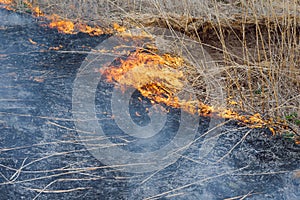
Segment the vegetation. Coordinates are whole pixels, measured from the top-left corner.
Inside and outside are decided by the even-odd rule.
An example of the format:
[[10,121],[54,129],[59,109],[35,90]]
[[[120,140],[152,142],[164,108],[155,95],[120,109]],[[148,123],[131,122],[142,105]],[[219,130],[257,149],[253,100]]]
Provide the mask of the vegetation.
[[[39,7],[46,14],[56,14],[66,19],[84,22],[91,25],[98,25],[102,27],[110,27],[116,22],[125,27],[152,27],[157,26],[182,32],[201,43],[205,49],[210,55],[218,66],[218,70],[211,72],[219,84],[226,93],[229,100],[227,106],[235,110],[242,110],[252,114],[261,113],[263,117],[272,118],[279,121],[285,119],[293,129],[299,131],[300,99],[300,33],[300,1],[291,1],[267,0],[263,1],[253,0],[241,0],[237,1],[225,0],[210,1],[188,0],[184,1],[178,0],[126,0],[122,1],[110,0],[68,0],[64,1],[56,0],[34,0],[29,2]],[[23,0],[15,0],[15,4],[18,9],[29,11]],[[202,82],[195,77],[194,82]]]

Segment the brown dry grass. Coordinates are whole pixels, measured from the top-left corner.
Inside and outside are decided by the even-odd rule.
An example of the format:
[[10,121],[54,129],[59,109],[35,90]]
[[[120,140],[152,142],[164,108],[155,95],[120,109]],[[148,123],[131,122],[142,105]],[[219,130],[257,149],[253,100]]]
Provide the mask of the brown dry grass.
[[[201,43],[215,61],[219,68],[218,74],[222,73],[222,79],[226,82],[223,89],[227,92],[227,96],[238,105],[227,105],[237,109],[253,113],[259,112],[266,116],[283,118],[291,113],[300,113],[300,60],[299,56],[300,46],[299,40],[300,22],[300,5],[298,1],[290,1],[268,0],[264,1],[252,0],[228,1],[222,0],[214,1],[184,0],[125,0],[121,1],[111,0],[68,0],[64,1],[56,0],[32,0],[33,4],[38,6],[46,13],[51,14],[55,13],[65,18],[76,21],[80,20],[92,24],[96,24],[107,27],[116,22],[127,27],[149,27],[157,26],[176,30],[184,33]],[[17,5],[22,8],[22,0],[16,0]]]

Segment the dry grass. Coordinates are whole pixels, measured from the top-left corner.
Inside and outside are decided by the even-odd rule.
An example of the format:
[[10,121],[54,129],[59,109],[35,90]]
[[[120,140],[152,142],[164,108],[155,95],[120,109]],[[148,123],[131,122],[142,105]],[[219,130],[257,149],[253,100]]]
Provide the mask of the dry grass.
[[[269,0],[263,1],[253,0],[227,1],[223,0],[213,1],[185,0],[125,0],[121,1],[111,0],[68,0],[64,1],[56,0],[33,0],[32,3],[39,6],[46,13],[51,14],[55,13],[65,18],[76,21],[80,20],[92,24],[97,24],[105,27],[110,26],[113,22],[117,22],[127,27],[149,27],[157,26],[176,30],[184,33],[203,44],[204,48],[208,51],[219,67],[217,74],[222,74],[222,80],[226,82],[223,89],[227,92],[227,96],[238,105],[228,105],[237,110],[242,110],[253,113],[259,112],[266,116],[283,118],[291,113],[300,113],[300,76],[299,55],[300,45],[299,41],[300,21],[300,5],[298,1],[289,1]],[[22,8],[22,1],[18,0],[17,4]]]

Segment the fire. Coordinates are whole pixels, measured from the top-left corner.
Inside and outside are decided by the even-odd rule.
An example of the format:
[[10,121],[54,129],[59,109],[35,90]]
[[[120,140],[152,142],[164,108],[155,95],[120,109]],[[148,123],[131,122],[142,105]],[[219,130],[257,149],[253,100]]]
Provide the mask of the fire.
[[[9,10],[14,10],[8,5],[10,5],[14,2],[11,0],[0,0],[0,9],[1,7],[6,9]],[[1,6],[1,4],[3,5],[5,6]]]
[[33,10],[34,15],[37,17],[44,16],[44,14],[40,9],[39,7],[34,7]]
[[67,34],[75,34],[79,32],[86,33],[92,36],[103,35],[101,34],[107,33],[111,33],[110,29],[105,31],[99,27],[92,27],[83,23],[75,23],[69,20],[64,20],[59,17],[60,16],[53,14],[55,15],[47,16],[46,17],[47,19],[51,21],[51,22],[49,25],[50,28],[56,28],[59,32]]
[[181,72],[180,66],[184,65],[184,60],[179,57],[172,56],[168,54],[159,55],[142,51],[143,50],[137,50],[136,52],[130,53],[126,59],[120,59],[120,66],[111,66],[100,70],[100,73],[105,76],[106,80],[109,82],[115,82],[119,85],[121,90],[126,90],[127,87],[131,87],[135,88],[144,96],[148,98],[153,102],[160,103],[176,108],[180,108],[187,112],[204,116],[236,120],[243,124],[253,128],[259,128],[268,127],[272,134],[275,135],[275,129],[271,127],[276,125],[273,119],[265,119],[258,113],[251,115],[242,115],[230,109],[222,108],[217,108],[213,106],[204,104],[202,101],[191,98],[180,98],[179,95],[184,89],[187,83],[187,79],[182,71]]
[[115,30],[120,33],[125,32],[126,31],[125,27],[118,25],[120,24],[114,23],[113,26],[114,30]]
[[74,33],[74,23],[70,21],[68,21],[60,20],[60,17],[56,15],[53,15],[48,18],[51,19],[52,22],[49,25],[50,28],[57,28],[58,31],[61,32],[68,34],[70,34]]
[[0,0],[0,3],[3,4],[11,4],[12,2],[12,0]]
[[[142,67],[140,66],[146,67],[142,70],[135,71],[135,76],[148,76],[147,81],[150,78],[155,78],[159,76],[159,73],[168,73],[165,77],[161,76],[161,78],[166,79],[171,79],[179,84],[177,80],[183,76],[182,72],[175,71],[179,66],[183,64],[183,59],[177,57],[173,57],[168,54],[161,56],[140,51],[136,51],[128,56],[129,57],[125,60],[120,59],[121,65],[120,67],[115,67],[108,69],[111,71],[102,71],[110,81],[116,80],[116,81],[120,82],[120,79],[129,71],[137,67]],[[127,80],[126,85],[134,84],[135,80],[132,83],[128,82],[132,80]]]
[[[51,28],[56,28],[59,32],[67,34],[76,34],[79,32],[86,33],[92,36],[96,36],[104,34],[110,34],[114,32],[123,32],[125,31],[125,27],[123,27],[117,24],[114,24],[112,29],[104,29],[98,26],[93,27],[80,22],[78,22],[74,23],[73,21],[61,18],[61,17],[55,14],[51,15],[47,15],[43,13],[41,9],[37,6],[33,6],[30,2],[26,1],[22,2],[31,10],[32,14],[36,17],[42,17],[47,20],[51,21],[50,22],[48,26]],[[13,1],[11,0],[0,0],[0,4],[4,4],[6,9],[7,9],[11,10],[12,8],[8,5],[13,5]]]

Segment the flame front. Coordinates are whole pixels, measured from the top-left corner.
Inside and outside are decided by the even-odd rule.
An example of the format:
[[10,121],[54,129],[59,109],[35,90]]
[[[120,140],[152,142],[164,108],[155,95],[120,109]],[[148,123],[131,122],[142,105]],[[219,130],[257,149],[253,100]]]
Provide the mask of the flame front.
[[[86,23],[78,22],[74,23],[73,21],[61,18],[61,17],[55,14],[51,15],[47,15],[43,13],[41,9],[37,6],[33,6],[29,1],[23,1],[22,3],[26,5],[27,8],[31,10],[32,14],[37,17],[42,17],[45,19],[49,20],[50,22],[48,26],[51,28],[56,28],[59,32],[67,34],[75,34],[79,32],[86,33],[92,36],[96,36],[104,34],[110,34],[114,32],[124,32],[125,28],[116,24],[113,25],[113,28],[109,29],[105,29],[98,27],[100,26],[94,26],[94,27],[84,24]],[[11,11],[14,4],[15,3],[11,0],[0,0],[0,4],[6,5],[3,7]]]
[[0,3],[3,4],[11,4],[12,2],[12,0],[0,0]]
[[258,128],[269,127],[269,130],[275,135],[275,131],[270,125],[274,125],[273,120],[269,119],[265,120],[259,113],[252,115],[242,115],[230,109],[222,108],[217,108],[213,106],[204,104],[202,101],[194,99],[191,93],[190,98],[180,98],[178,94],[183,92],[187,83],[187,79],[184,74],[180,69],[180,66],[184,65],[184,60],[179,57],[172,56],[169,54],[158,55],[145,52],[138,50],[128,55],[127,59],[120,59],[120,66],[111,66],[100,70],[100,73],[105,76],[106,80],[109,82],[114,82],[118,84],[121,90],[126,90],[126,88],[131,87],[135,88],[144,96],[150,99],[152,102],[161,103],[174,108],[180,108],[187,112],[204,116],[236,120],[252,128]]
[[64,20],[59,17],[59,16],[54,14],[54,15],[49,16],[45,17],[51,21],[51,22],[49,25],[50,28],[55,28],[60,32],[67,34],[75,34],[79,32],[86,33],[92,36],[94,36],[101,35],[105,33],[110,33],[113,31],[107,30],[105,31],[99,27],[92,27],[83,23],[77,22],[79,23],[75,23],[69,20]]
[[0,4],[5,5],[3,6],[2,7],[8,10],[14,10],[8,5],[10,5],[14,2],[11,0],[0,0]]

